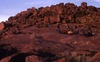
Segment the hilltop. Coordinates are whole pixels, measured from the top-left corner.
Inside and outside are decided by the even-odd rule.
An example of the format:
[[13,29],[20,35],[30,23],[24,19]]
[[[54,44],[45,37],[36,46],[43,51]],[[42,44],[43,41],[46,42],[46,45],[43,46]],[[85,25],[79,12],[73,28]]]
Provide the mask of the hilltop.
[[68,3],[64,4],[65,3],[61,3],[54,5],[49,6],[51,7],[41,7],[37,9],[34,7],[28,9],[19,13],[14,16],[9,17],[8,21],[0,23],[0,62],[40,62],[80,62],[99,62],[100,60],[100,20],[100,8],[97,8],[93,6],[87,6],[87,4],[86,2],[82,2],[80,6],[78,6],[72,3]]

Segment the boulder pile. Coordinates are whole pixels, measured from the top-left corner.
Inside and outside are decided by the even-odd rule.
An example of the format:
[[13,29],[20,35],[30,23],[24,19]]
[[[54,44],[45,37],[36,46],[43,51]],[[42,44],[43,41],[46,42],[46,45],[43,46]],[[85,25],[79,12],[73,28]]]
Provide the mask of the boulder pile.
[[28,9],[8,18],[8,21],[0,23],[0,62],[100,62],[100,8],[97,8],[93,6],[87,6],[87,4],[86,2],[82,2],[80,6],[78,6],[72,3],[60,3],[58,4],[45,7],[36,8],[34,7]]
[[86,2],[82,2],[80,6],[78,6],[72,3],[68,3],[64,4],[65,3],[61,3],[54,5],[49,6],[51,7],[46,6],[48,7],[42,7],[38,8],[38,9],[33,7],[28,9],[25,11],[23,11],[14,16],[12,16],[7,20],[10,22],[14,25],[17,25],[21,27],[33,25],[37,25],[38,27],[42,27],[51,25],[57,23],[61,23],[64,19],[66,22],[67,23],[75,23],[84,24],[92,27],[99,28],[100,28],[100,9],[93,6],[87,6],[87,3]]

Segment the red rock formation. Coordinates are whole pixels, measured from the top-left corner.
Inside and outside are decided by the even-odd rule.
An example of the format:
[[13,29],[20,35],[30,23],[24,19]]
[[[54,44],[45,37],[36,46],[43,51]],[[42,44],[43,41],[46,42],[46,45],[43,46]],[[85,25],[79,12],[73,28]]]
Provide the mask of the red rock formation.
[[40,61],[38,57],[33,55],[34,56],[30,56],[26,57],[26,60],[24,61],[29,62],[43,62],[41,61]]
[[5,28],[5,24],[4,23],[0,23],[0,30],[3,30]]
[[[100,62],[98,58],[96,57],[100,57],[100,53],[96,53],[100,51],[100,29],[100,8],[97,8],[93,6],[87,6],[87,2],[83,2],[79,7],[72,3],[61,3],[54,5],[49,6],[51,7],[41,7],[37,9],[33,7],[19,13],[14,16],[11,16],[8,20],[7,22],[0,23],[0,62],[40,62],[71,62],[75,61],[84,62],[82,61],[87,62],[89,61],[83,59],[90,58],[91,61],[96,61]],[[92,29],[93,31],[93,36],[89,37],[85,35],[87,35],[89,30],[91,31]],[[56,30],[56,27],[58,31],[59,29],[59,34]],[[74,33],[76,34],[74,35],[70,35]],[[91,29],[86,29],[90,27]],[[72,52],[75,52],[73,55]],[[56,25],[58,24],[59,26]],[[83,32],[84,30],[84,34]],[[78,34],[79,33],[81,34]]]

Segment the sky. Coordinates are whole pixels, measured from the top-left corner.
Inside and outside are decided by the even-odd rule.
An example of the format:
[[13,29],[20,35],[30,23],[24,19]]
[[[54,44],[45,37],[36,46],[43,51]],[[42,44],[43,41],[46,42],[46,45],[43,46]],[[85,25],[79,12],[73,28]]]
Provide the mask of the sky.
[[95,7],[99,7],[100,9],[100,0],[0,0],[0,22],[5,21],[11,16],[15,16],[16,14],[21,12],[22,11],[29,9],[27,8],[36,7],[34,8],[44,7],[57,4],[64,2],[62,3],[69,3],[67,2],[73,3],[78,6],[82,3],[80,2],[87,2],[89,6],[90,5],[95,6]]

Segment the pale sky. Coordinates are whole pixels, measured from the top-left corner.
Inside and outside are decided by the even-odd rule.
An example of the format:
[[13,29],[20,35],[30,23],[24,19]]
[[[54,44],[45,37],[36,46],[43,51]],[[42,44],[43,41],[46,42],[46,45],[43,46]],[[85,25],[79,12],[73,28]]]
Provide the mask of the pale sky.
[[28,9],[29,8],[34,7],[38,8],[43,6],[43,7],[52,5],[53,4],[54,5],[59,3],[63,3],[61,2],[66,3],[70,2],[75,4],[79,6],[81,3],[82,2],[86,2],[89,4],[87,5],[92,5],[100,8],[100,0],[0,0],[0,22],[3,21],[7,20],[10,16],[13,16],[20,12]]

